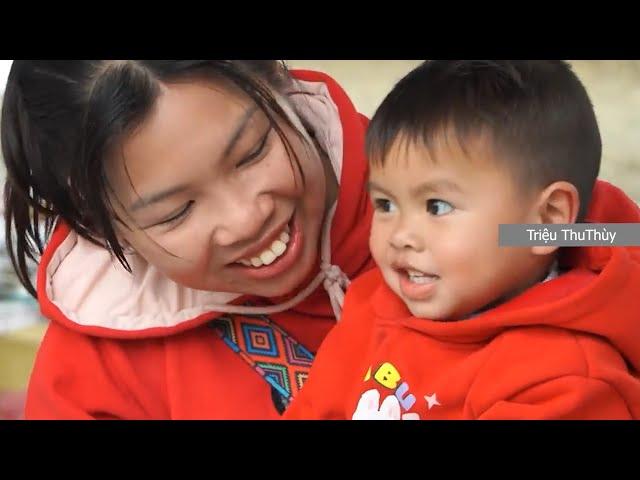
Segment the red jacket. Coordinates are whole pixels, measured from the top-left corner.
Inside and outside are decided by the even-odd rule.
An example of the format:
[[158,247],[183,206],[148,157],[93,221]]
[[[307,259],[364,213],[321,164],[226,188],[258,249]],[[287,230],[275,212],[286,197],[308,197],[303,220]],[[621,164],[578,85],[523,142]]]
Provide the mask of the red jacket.
[[[574,266],[556,279],[539,284],[508,302],[468,320],[455,322],[438,322],[412,317],[405,304],[386,286],[378,269],[368,272],[352,284],[347,293],[341,322],[332,331],[319,351],[305,386],[284,415],[291,419],[372,419],[376,418],[413,419],[640,419],[640,309],[637,304],[640,293],[640,247],[596,247],[567,249],[561,253],[561,264]],[[640,209],[619,190],[603,182],[598,182],[588,219],[605,223],[640,222]]]
[[[220,339],[207,325],[218,313],[183,309],[173,317],[145,315],[128,304],[130,299],[115,300],[105,308],[87,305],[89,297],[120,295],[120,290],[138,288],[120,267],[114,267],[107,253],[87,245],[61,223],[56,229],[43,256],[38,273],[38,296],[42,313],[51,321],[38,353],[28,389],[25,418],[216,419],[269,419],[278,417],[269,385]],[[293,76],[308,83],[313,91],[327,90],[334,107],[319,107],[322,113],[334,109],[335,127],[342,133],[342,169],[338,204],[331,231],[332,262],[351,278],[373,267],[367,245],[372,211],[365,192],[367,164],[364,154],[364,137],[367,119],[358,113],[345,93],[336,82],[324,74],[298,70]],[[292,310],[271,316],[273,320],[313,353],[336,322],[326,291],[320,288]],[[142,297],[164,291],[164,279],[160,279],[137,294]],[[81,275],[62,274],[66,263],[72,260],[85,268]],[[189,300],[191,293],[166,300],[178,303]],[[103,280],[107,275],[121,275],[105,287]],[[149,303],[154,309],[161,307],[165,299]],[[105,259],[100,267],[93,267],[99,257]]]

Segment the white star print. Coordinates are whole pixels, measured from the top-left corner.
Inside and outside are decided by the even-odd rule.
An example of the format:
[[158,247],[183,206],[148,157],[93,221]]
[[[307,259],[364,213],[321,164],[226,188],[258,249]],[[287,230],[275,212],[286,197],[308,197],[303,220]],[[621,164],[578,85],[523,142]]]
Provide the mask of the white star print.
[[424,397],[428,404],[428,408],[429,410],[434,406],[442,406],[439,402],[436,397],[436,393],[431,394],[433,395],[425,395]]

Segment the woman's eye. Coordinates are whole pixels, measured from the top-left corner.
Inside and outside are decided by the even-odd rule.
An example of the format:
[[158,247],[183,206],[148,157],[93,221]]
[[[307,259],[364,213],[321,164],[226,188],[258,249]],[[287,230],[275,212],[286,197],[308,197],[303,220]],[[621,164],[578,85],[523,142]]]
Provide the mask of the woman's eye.
[[244,157],[241,161],[236,164],[236,168],[239,168],[250,163],[259,157],[264,153],[272,128],[271,126],[266,133],[262,138],[254,150]]
[[187,216],[195,202],[190,200],[180,211],[168,218],[152,225],[147,228],[158,226],[167,226],[174,225],[182,221]]

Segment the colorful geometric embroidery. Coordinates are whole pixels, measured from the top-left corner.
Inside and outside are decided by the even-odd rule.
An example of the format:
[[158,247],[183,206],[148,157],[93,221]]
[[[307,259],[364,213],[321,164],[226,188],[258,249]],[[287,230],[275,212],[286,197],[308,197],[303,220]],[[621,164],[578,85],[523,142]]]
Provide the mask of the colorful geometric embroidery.
[[225,314],[212,321],[211,325],[226,344],[237,353],[283,397],[284,401],[287,405],[303,386],[314,358],[314,355],[265,315],[243,315]]

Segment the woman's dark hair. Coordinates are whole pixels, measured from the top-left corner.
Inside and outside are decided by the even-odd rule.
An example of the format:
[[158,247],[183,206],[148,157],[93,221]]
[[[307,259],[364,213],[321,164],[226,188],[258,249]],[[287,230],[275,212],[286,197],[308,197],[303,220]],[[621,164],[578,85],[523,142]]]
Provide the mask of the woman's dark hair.
[[117,238],[113,222],[118,219],[109,199],[110,188],[105,174],[105,159],[135,127],[141,124],[152,110],[160,91],[160,85],[187,81],[204,80],[232,84],[251,98],[266,115],[283,141],[291,158],[300,166],[288,141],[275,119],[279,118],[297,131],[271,92],[282,91],[290,80],[286,66],[279,61],[159,60],[59,60],[23,61],[15,60],[12,65],[4,97],[1,122],[1,144],[7,175],[4,194],[4,208],[7,248],[12,263],[21,282],[32,295],[36,293],[29,277],[28,264],[29,259],[37,262],[51,233],[56,218],[60,217],[81,236],[108,249],[129,272],[129,266]]

